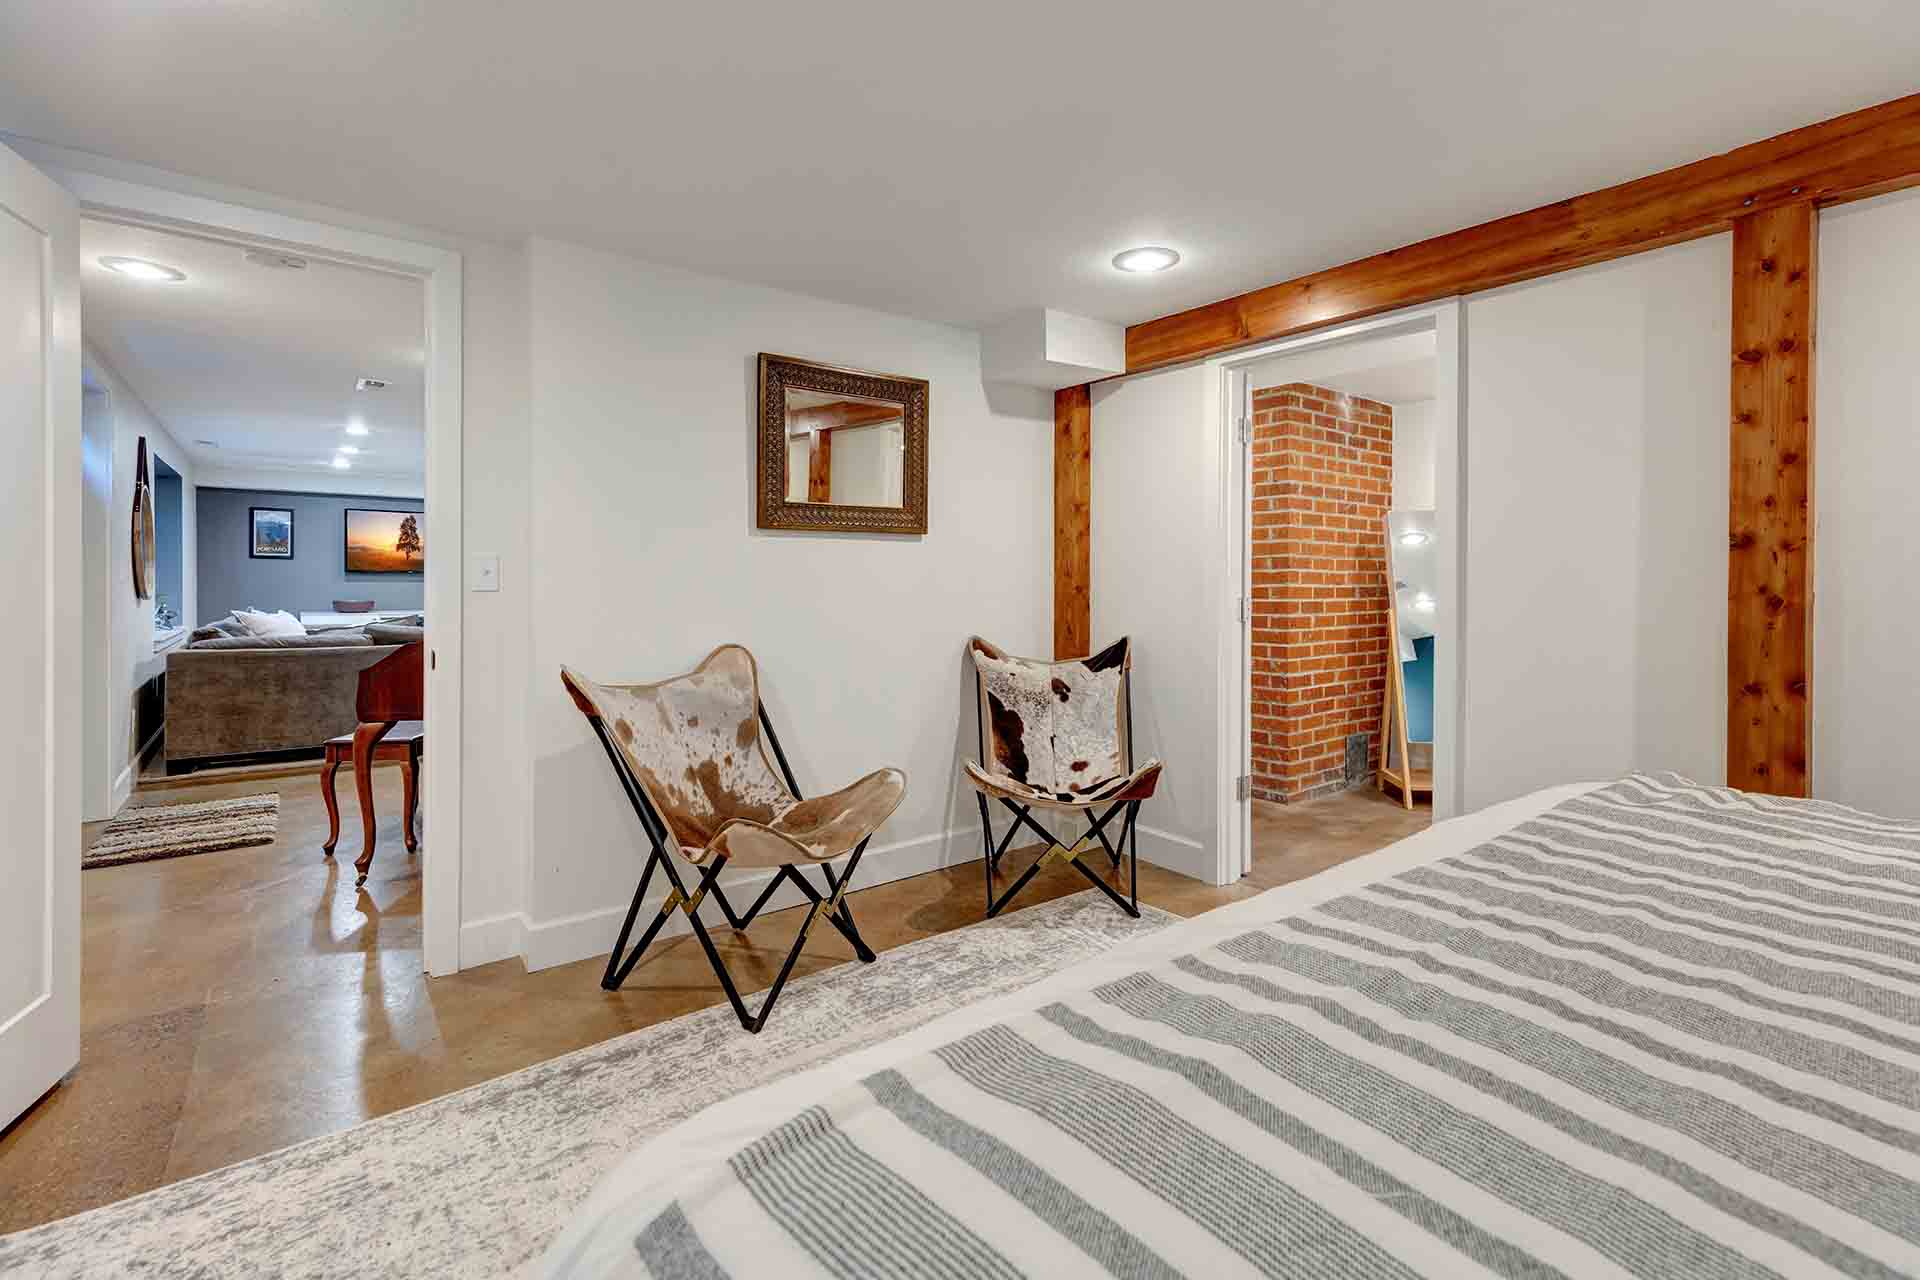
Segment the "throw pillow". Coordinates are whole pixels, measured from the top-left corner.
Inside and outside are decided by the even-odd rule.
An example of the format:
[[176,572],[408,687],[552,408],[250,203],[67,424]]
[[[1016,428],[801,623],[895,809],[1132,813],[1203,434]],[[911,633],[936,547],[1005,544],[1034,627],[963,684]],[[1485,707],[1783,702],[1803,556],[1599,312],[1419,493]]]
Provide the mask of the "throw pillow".
[[251,635],[261,637],[306,635],[305,627],[290,613],[285,611],[267,612],[251,609],[235,610],[234,616]]

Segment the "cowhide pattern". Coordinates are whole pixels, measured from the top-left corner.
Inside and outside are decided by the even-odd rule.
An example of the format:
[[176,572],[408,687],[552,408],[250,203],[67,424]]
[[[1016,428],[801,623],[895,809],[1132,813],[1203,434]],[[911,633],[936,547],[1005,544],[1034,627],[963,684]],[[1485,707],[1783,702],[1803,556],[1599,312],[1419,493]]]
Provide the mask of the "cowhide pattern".
[[795,845],[813,860],[825,860],[850,850],[884,823],[905,797],[906,775],[896,768],[882,768],[837,792],[801,800],[784,811],[769,826],[739,819],[724,826],[710,851],[728,856],[731,865],[772,866],[795,862]]
[[802,801],[793,795],[770,762],[760,737],[756,662],[743,646],[718,647],[689,674],[649,685],[601,684],[563,668],[563,679],[602,720],[638,784],[659,813],[684,855],[697,864],[723,852],[736,865],[780,865],[808,858],[822,860],[846,852],[885,821],[904,795],[905,774],[892,768],[877,771],[839,792]]
[[1123,639],[1087,659],[1051,663],[1011,656],[975,637],[969,648],[982,685],[988,759],[982,763],[990,773],[1014,780],[1035,791],[1067,799],[1098,793],[1127,772],[1120,720],[1122,682],[1129,665],[1129,640]]

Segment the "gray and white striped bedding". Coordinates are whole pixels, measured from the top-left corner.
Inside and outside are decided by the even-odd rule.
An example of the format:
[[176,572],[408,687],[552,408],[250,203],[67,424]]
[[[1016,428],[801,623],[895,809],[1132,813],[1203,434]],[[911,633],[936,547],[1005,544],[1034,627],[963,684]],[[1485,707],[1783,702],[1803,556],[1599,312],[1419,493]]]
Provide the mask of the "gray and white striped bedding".
[[1834,805],[1768,799],[1639,774],[1564,802],[1468,851],[1411,868],[1210,946],[1067,995],[875,1072],[710,1166],[675,1171],[560,1261],[562,1272],[656,1277],[1409,1276],[1882,1277],[1920,1274],[1920,823],[1887,821]]

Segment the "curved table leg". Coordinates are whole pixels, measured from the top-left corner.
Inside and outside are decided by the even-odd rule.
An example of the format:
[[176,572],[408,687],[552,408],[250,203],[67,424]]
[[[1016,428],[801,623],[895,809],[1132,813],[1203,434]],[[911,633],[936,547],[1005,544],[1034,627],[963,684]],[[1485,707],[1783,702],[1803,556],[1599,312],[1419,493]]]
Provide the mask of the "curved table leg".
[[323,846],[323,857],[331,858],[338,841],[340,832],[340,818],[335,785],[335,780],[341,757],[332,748],[328,748],[321,775],[322,794],[329,820],[329,834]]
[[376,821],[373,796],[372,770],[375,749],[380,741],[394,726],[395,721],[362,723],[356,728],[353,740],[353,760],[357,795],[361,811],[363,830],[363,851],[355,863],[357,874],[356,887],[364,885],[376,848]]
[[403,778],[403,831],[405,848],[409,853],[418,852],[418,841],[415,828],[415,818],[418,795],[418,754],[410,748],[407,756],[401,763]]

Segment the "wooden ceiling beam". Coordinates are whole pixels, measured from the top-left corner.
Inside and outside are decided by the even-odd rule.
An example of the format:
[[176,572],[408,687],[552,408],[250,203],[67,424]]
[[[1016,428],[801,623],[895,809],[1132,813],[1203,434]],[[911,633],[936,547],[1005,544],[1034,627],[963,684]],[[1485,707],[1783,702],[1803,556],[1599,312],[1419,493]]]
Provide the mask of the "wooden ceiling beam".
[[786,414],[789,433],[878,424],[903,420],[902,406],[860,401],[833,401],[821,405],[792,409]]
[[1736,219],[1795,204],[1831,205],[1920,184],[1920,93],[1757,142],[1711,158],[1130,327],[1126,334],[1126,371],[1133,373],[1210,356],[1337,322],[1523,281],[1731,229]]

